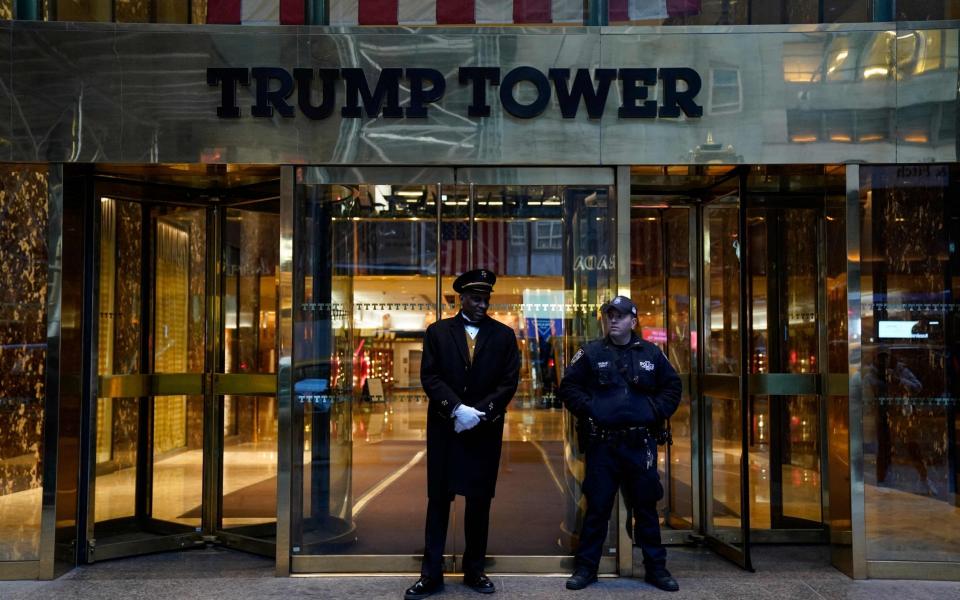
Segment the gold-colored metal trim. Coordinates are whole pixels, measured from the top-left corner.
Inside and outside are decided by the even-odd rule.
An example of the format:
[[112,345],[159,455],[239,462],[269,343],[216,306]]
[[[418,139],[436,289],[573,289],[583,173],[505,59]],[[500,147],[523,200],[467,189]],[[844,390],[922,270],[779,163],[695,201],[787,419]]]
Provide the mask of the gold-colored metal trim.
[[887,561],[881,561],[867,560],[866,565],[867,577],[873,579],[900,579],[923,580],[952,581],[960,581],[960,563],[954,562]]
[[750,538],[751,544],[825,544],[829,541],[829,535],[827,529],[751,529]]
[[237,395],[241,396],[262,395],[275,395],[277,391],[277,374],[234,374],[214,373],[212,386],[214,395]]
[[849,375],[845,373],[831,373],[822,375],[822,393],[826,396],[849,396]]
[[270,558],[275,558],[276,550],[276,545],[274,542],[229,532],[224,530],[219,530],[216,535],[218,543],[225,547],[263,556]]
[[718,398],[735,400],[739,398],[739,376],[735,375],[721,374],[704,374],[701,379],[702,391],[702,395]]
[[[305,555],[291,557],[291,573],[296,574],[323,573],[369,573],[374,570],[378,573],[420,573],[422,556],[416,555]],[[488,556],[485,571],[490,574],[498,573],[549,574],[571,572],[574,567],[574,556]],[[613,574],[617,572],[617,558],[610,556],[600,558],[599,574]],[[448,572],[460,572],[461,565],[458,557],[447,555],[444,561]]]
[[864,456],[863,409],[861,367],[861,257],[861,243],[860,170],[859,165],[849,163],[846,167],[846,237],[847,259],[846,263],[847,279],[847,342],[849,389],[848,413],[849,417],[849,452],[852,547],[851,561],[853,579],[862,579],[868,576],[866,553],[866,530],[864,478]]
[[772,373],[770,374],[751,374],[748,379],[750,395],[766,395],[777,396],[809,394],[813,395],[819,393],[819,374],[798,374]]
[[288,576],[291,572],[291,526],[293,495],[292,485],[294,444],[292,396],[293,376],[292,372],[293,316],[293,280],[294,270],[293,257],[295,212],[295,167],[285,165],[281,170],[280,235],[278,254],[277,313],[276,335],[277,345],[277,439],[278,449],[276,502],[277,516],[274,573],[278,576]]
[[205,390],[205,373],[177,373],[175,374],[144,374],[99,376],[98,381],[98,398],[133,398],[155,396],[182,395],[202,395]]
[[[61,430],[60,416],[62,399],[76,396],[80,387],[79,380],[67,367],[61,352],[63,330],[61,317],[64,313],[63,290],[65,282],[68,288],[76,273],[63,274],[64,256],[61,251],[73,252],[73,244],[69,240],[65,245],[63,236],[64,206],[64,169],[62,164],[53,164],[48,167],[48,206],[46,316],[47,352],[44,377],[45,389],[43,428],[41,517],[40,521],[39,560],[32,575],[27,575],[25,565],[0,567],[0,579],[19,577],[35,579],[52,579],[63,565],[56,553],[57,531],[57,502],[67,502],[66,495],[57,494],[58,468],[60,464]],[[72,309],[71,303],[68,296],[67,308]],[[69,452],[72,447],[64,445],[65,450]],[[76,210],[75,202],[70,214]]]
[[[618,166],[615,171],[615,181],[616,187],[614,196],[616,200],[616,226],[617,286],[619,295],[631,296],[631,262],[627,257],[631,257],[631,179],[629,166]],[[628,515],[622,493],[618,494],[619,498],[615,505],[617,509],[611,516],[610,527],[617,532],[617,573],[621,575],[632,574],[636,565],[641,563],[635,563],[632,541],[627,534],[627,528],[619,525],[626,522]],[[595,175],[602,176],[604,171],[591,170]]]
[[[379,573],[420,573],[422,556],[403,555],[301,555],[290,557],[290,573],[295,574],[318,573],[368,573],[374,570]],[[453,571],[453,556],[445,556],[445,567]]]
[[0,580],[31,580],[40,578],[40,560],[32,560],[30,561],[12,561],[0,562]]
[[185,534],[160,537],[153,539],[143,539],[121,542],[102,544],[97,544],[89,550],[89,562],[106,560],[172,550],[179,550],[204,547],[205,543],[201,535],[196,533]]

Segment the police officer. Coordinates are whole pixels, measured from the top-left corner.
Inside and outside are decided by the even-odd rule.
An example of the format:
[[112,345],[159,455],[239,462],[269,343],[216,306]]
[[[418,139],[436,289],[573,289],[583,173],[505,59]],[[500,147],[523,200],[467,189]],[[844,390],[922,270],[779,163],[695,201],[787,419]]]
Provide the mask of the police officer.
[[488,535],[489,513],[497,479],[506,410],[518,387],[520,360],[516,337],[512,328],[487,316],[490,296],[497,277],[491,270],[477,269],[462,274],[453,283],[454,290],[460,294],[461,311],[454,317],[440,320],[427,328],[424,341],[420,377],[428,400],[427,433],[427,465],[428,501],[425,531],[425,546],[420,579],[405,591],[405,600],[419,600],[443,589],[443,556],[451,502],[456,494],[465,497],[463,572],[465,585],[480,593],[494,593],[496,588],[484,572]]
[[576,590],[584,588],[597,580],[597,571],[610,516],[618,489],[623,489],[624,499],[634,515],[633,542],[642,549],[647,582],[665,591],[678,591],[678,585],[665,566],[666,552],[661,542],[657,504],[664,494],[657,468],[657,442],[663,440],[665,422],[678,408],[682,387],[677,373],[657,346],[642,339],[633,331],[637,324],[637,307],[628,297],[618,296],[600,308],[607,320],[608,332],[604,338],[588,343],[573,356],[559,388],[559,394],[565,406],[577,417],[578,431],[585,453],[585,473],[582,489],[587,501],[587,507],[581,530],[573,575],[567,581],[566,588]]

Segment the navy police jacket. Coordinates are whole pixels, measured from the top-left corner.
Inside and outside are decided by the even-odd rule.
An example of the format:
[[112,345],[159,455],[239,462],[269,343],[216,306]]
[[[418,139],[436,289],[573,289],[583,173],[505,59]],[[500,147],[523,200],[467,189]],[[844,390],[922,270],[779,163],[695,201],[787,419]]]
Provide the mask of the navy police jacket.
[[654,426],[669,418],[676,410],[681,399],[682,384],[675,370],[661,350],[655,345],[642,339],[634,333],[626,346],[617,348],[607,337],[588,343],[575,354],[567,368],[558,392],[565,406],[578,418],[592,418],[598,426],[610,428],[637,426]]

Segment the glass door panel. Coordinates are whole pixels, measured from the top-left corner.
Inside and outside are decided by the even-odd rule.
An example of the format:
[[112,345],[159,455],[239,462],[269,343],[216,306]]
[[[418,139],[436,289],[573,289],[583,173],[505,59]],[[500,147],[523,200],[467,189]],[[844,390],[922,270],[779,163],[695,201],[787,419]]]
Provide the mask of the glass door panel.
[[205,209],[146,208],[140,203],[106,196],[99,198],[98,373],[100,377],[91,453],[94,469],[90,504],[87,558],[92,561],[201,543],[199,536],[203,459],[202,447],[202,385],[204,325]]
[[[349,170],[299,168],[295,200],[293,313],[294,347],[292,359],[295,443],[292,522],[293,570],[341,569],[377,554],[380,570],[407,571],[419,569],[426,504],[426,400],[419,379],[423,334],[433,320],[457,314],[458,299],[451,286],[457,275],[476,266],[496,271],[499,277],[489,315],[515,328],[523,360],[520,388],[508,416],[497,495],[493,504],[489,552],[500,568],[557,570],[572,550],[578,525],[582,469],[571,441],[572,424],[554,396],[565,362],[579,344],[600,335],[599,302],[616,291],[615,220],[610,186],[541,185],[516,179],[494,185],[487,180],[454,182],[453,170]],[[462,499],[457,499],[448,530],[448,571],[457,569],[462,547]],[[608,556],[602,569],[613,572],[617,562]],[[619,527],[613,527],[610,542],[615,548]]]
[[[137,374],[141,371],[141,269],[142,237],[141,208],[138,203],[108,198],[100,198],[100,260],[99,271],[98,376]],[[95,428],[94,522],[100,524],[115,519],[133,517],[136,512],[136,482],[140,401],[136,398],[99,397],[97,401]],[[96,537],[105,538],[105,530],[95,525]]]
[[734,179],[724,185],[729,189],[715,189],[716,198],[703,209],[703,351],[704,373],[702,378],[703,396],[705,482],[704,507],[704,527],[708,540],[715,549],[750,570],[749,543],[749,510],[744,497],[746,493],[753,494],[754,490],[745,485],[748,481],[743,446],[743,377],[741,359],[743,352],[741,302],[741,262],[742,252],[738,179]]
[[[593,322],[593,332],[598,334],[596,310],[587,309],[586,304],[597,299],[577,296],[586,292],[599,296],[615,288],[615,234],[611,188],[552,185],[469,185],[473,200],[473,263],[462,268],[487,268],[498,274],[489,315],[515,330],[521,358],[519,389],[507,412],[496,497],[492,505],[488,554],[499,556],[565,556],[574,552],[579,514],[579,480],[569,475],[577,470],[569,458],[568,416],[555,394],[569,357],[586,338],[581,334],[588,319]],[[462,532],[457,529],[456,554],[463,550]],[[462,522],[463,500],[457,499],[457,522]],[[617,530],[613,528],[607,547],[616,547]],[[583,285],[583,277],[593,277],[592,285]],[[454,295],[448,286],[443,293]],[[524,535],[510,534],[521,529]]]
[[692,369],[691,306],[690,220],[695,211],[682,206],[666,209],[662,207],[662,199],[639,196],[632,201],[630,230],[631,248],[630,266],[631,282],[631,295],[639,310],[639,333],[647,340],[658,345],[666,354],[684,382],[684,390],[679,407],[670,422],[673,442],[659,453],[660,467],[665,493],[659,507],[663,526],[669,529],[690,530],[694,527],[693,437],[694,423],[689,389]]
[[[151,373],[170,374],[167,381],[198,382],[205,368],[205,341],[206,313],[205,309],[206,277],[207,210],[201,208],[157,207],[152,210],[153,243],[152,314],[153,347]],[[151,510],[155,518],[174,521],[199,528],[201,524],[202,485],[204,460],[202,442],[204,398],[198,389],[195,394],[153,396],[150,400],[152,413]]]
[[[268,546],[254,545],[245,549],[272,554],[276,536],[278,440],[277,401],[275,390],[277,357],[276,330],[278,305],[277,282],[279,255],[279,207],[274,199],[225,208],[222,236],[223,285],[222,294],[223,328],[223,374],[215,378],[218,387],[215,404],[219,414],[216,434],[219,439],[219,502],[218,529],[222,529],[221,536],[227,533],[268,542]],[[231,539],[229,544],[242,546],[243,540]]]
[[750,269],[748,289],[751,329],[749,370],[751,383],[749,444],[752,487],[758,491],[751,499],[751,526],[754,530],[819,528],[822,521],[821,484],[820,399],[816,393],[819,365],[818,292],[819,237],[820,203],[806,198],[791,198],[789,202],[761,196],[751,196],[752,205],[747,211]]
[[[441,247],[463,253],[448,260],[466,260],[469,235],[455,227],[450,232],[437,230],[438,203],[458,201],[451,185],[378,182],[374,175],[369,182],[336,184],[306,183],[297,187],[295,256],[301,256],[294,277],[294,428],[303,450],[294,456],[293,554],[413,555],[421,553],[426,502],[426,400],[419,379],[423,332],[437,317],[437,269],[442,268]],[[316,169],[299,170],[297,180],[309,182]]]

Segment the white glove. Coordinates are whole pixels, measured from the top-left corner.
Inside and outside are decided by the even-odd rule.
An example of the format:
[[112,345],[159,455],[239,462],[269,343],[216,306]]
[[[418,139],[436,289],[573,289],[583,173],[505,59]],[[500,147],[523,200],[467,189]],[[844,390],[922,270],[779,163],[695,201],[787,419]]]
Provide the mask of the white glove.
[[480,422],[480,418],[486,414],[464,404],[460,404],[454,411],[455,422],[454,426],[455,432],[459,433],[473,428]]

